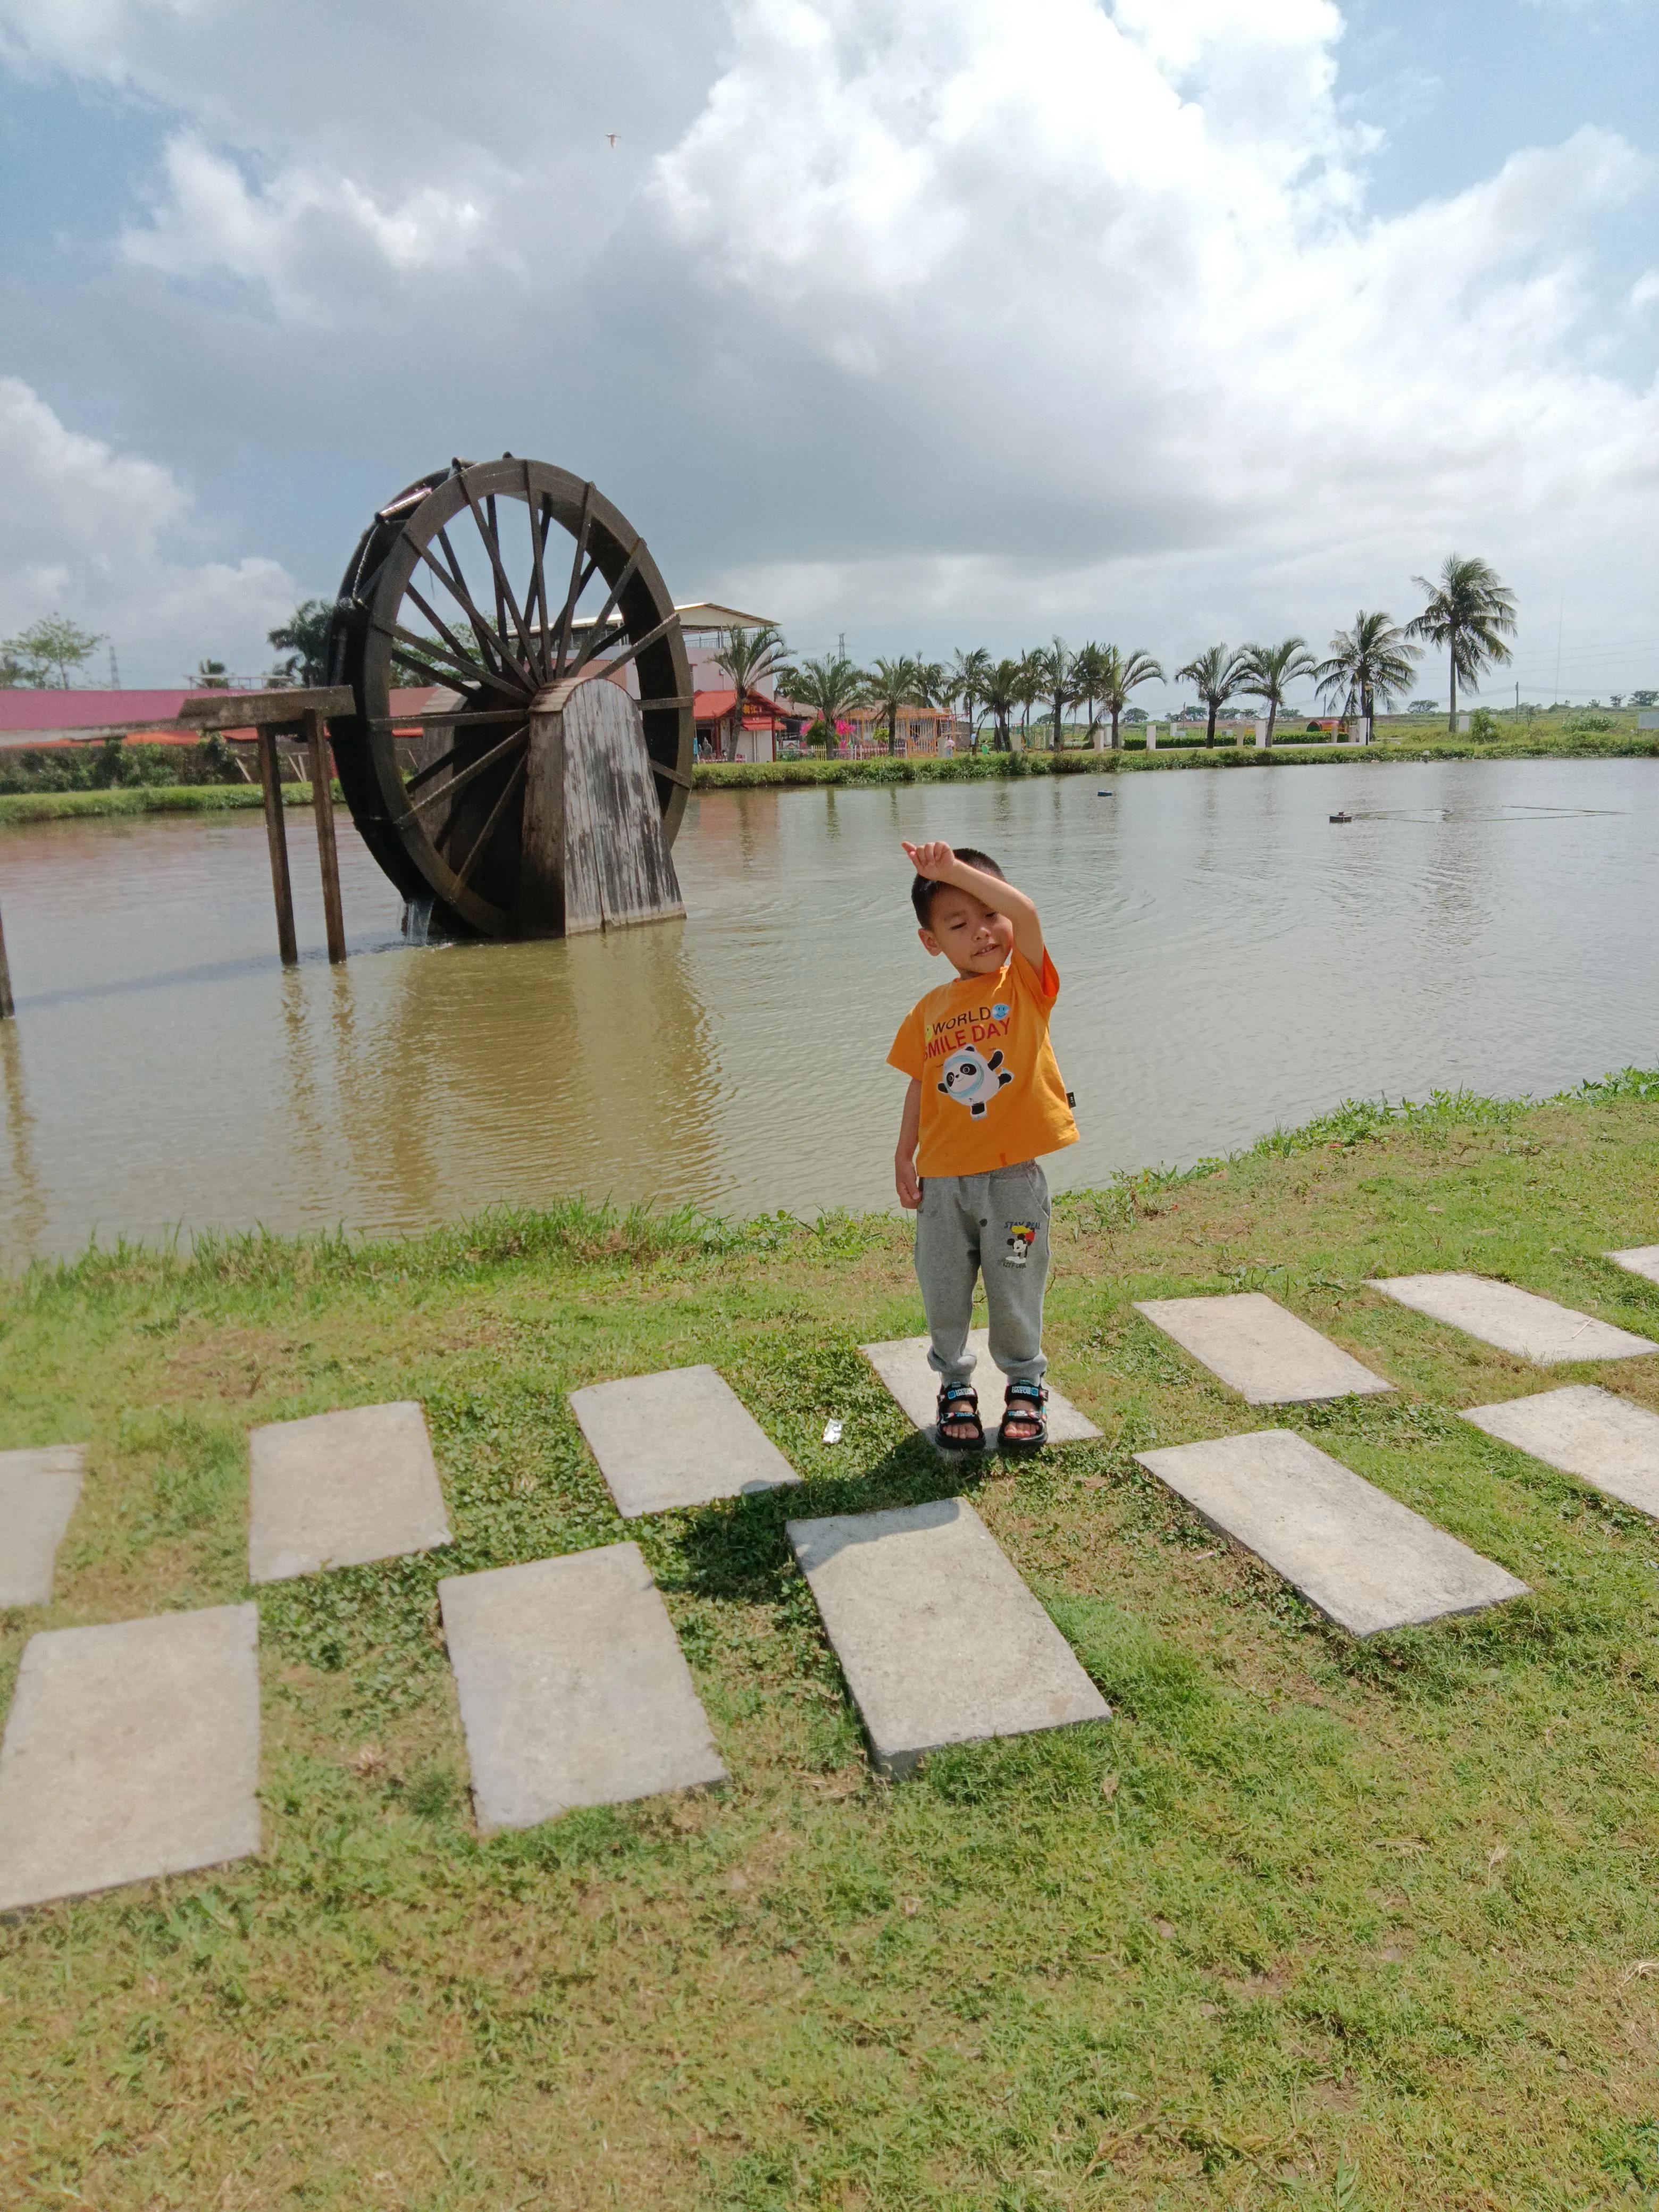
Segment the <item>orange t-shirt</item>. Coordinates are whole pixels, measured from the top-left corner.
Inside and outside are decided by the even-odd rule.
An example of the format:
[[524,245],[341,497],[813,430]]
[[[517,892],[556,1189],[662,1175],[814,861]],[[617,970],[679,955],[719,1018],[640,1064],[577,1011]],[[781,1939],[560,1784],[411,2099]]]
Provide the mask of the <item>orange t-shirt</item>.
[[1017,949],[995,975],[956,977],[924,997],[904,1020],[888,1057],[889,1063],[922,1084],[917,1171],[923,1176],[975,1175],[1022,1163],[1075,1142],[1079,1135],[1048,1036],[1049,1017],[1059,991],[1059,976],[1046,950],[1040,975]]

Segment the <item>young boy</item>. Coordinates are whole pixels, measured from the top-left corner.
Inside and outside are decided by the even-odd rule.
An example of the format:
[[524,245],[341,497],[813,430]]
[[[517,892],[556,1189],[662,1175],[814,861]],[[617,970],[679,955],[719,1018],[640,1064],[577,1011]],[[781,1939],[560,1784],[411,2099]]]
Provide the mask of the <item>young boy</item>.
[[989,1316],[991,1357],[1007,1379],[998,1443],[1000,1449],[1033,1449],[1047,1440],[1041,1319],[1049,1251],[1049,1196],[1037,1156],[1077,1141],[1078,1133],[1048,1034],[1060,980],[1045,948],[1037,908],[984,853],[939,842],[903,846],[915,872],[910,891],[923,946],[949,962],[956,978],[924,996],[901,1026],[888,1061],[909,1078],[895,1162],[900,1204],[919,1213],[915,1257],[932,1340],[928,1363],[941,1378],[936,1437],[942,1449],[982,1450],[985,1440],[967,1344],[975,1274],[983,1273]]

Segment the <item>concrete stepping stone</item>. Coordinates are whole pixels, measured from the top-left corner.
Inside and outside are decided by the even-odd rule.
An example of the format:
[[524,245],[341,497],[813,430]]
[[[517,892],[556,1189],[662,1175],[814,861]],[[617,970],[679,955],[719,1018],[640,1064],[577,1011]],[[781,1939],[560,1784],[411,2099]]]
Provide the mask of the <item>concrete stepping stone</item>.
[[638,1546],[626,1542],[550,1559],[442,1579],[438,1592],[468,1752],[477,1821],[482,1834],[532,1826],[576,1807],[622,1802],[722,1782],[727,1778],[666,1609]]
[[399,1401],[331,1413],[256,1428],[251,1431],[249,1578],[258,1583],[427,1551],[450,1543],[451,1536],[422,1409],[415,1401]]
[[1110,1717],[1109,1709],[1059,1632],[968,1502],[961,1498],[890,1510],[790,1522],[787,1531],[869,1736],[878,1769],[894,1777],[908,1772],[927,1753],[947,1744],[1030,1732]]
[[1395,1388],[1261,1291],[1136,1302],[1136,1310],[1253,1405],[1317,1402],[1353,1395],[1387,1393]]
[[1626,1270],[1659,1285],[1659,1244],[1607,1252],[1604,1256]]
[[81,1492],[86,1452],[78,1445],[0,1452],[0,1608],[51,1603],[56,1554]]
[[760,1492],[801,1480],[714,1365],[703,1364],[580,1388],[569,1393],[571,1405],[623,1517],[633,1517]]
[[1372,1285],[1399,1304],[1510,1353],[1540,1364],[1639,1356],[1659,1352],[1658,1344],[1508,1283],[1458,1271],[1373,1280]]
[[[935,1418],[939,1378],[927,1364],[930,1338],[924,1336],[861,1346],[861,1350],[908,1417],[937,1445]],[[988,1449],[993,1449],[1001,1408],[1004,1378],[990,1359],[988,1328],[971,1331],[967,1342],[977,1362],[973,1380],[979,1389]],[[1050,1444],[1089,1441],[1102,1432],[1054,1387],[1052,1372],[1044,1377],[1050,1393],[1046,1412]]]
[[1581,1478],[1607,1494],[1659,1519],[1659,1415],[1593,1385],[1573,1385],[1510,1401],[1468,1409],[1461,1416],[1489,1434],[1562,1471]]
[[1406,1507],[1291,1431],[1265,1431],[1135,1455],[1139,1463],[1194,1506],[1205,1520],[1262,1559],[1336,1624],[1358,1637],[1474,1610],[1527,1593],[1527,1585]]
[[0,1910],[10,1910],[223,1863],[258,1851],[260,1838],[257,1796],[260,1717],[257,1658],[258,1610],[251,1602],[38,1634],[25,1646],[0,1755]]

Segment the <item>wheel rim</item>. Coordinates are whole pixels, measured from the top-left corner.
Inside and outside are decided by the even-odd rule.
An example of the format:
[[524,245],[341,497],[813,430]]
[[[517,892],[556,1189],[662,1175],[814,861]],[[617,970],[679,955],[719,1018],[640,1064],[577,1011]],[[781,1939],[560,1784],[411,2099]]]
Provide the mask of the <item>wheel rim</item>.
[[[416,482],[377,513],[347,569],[330,630],[328,681],[352,688],[356,713],[330,723],[337,765],[355,823],[380,865],[408,900],[431,900],[434,919],[455,933],[491,938],[513,936],[520,822],[532,704],[538,692],[594,665],[633,665],[665,842],[677,835],[690,787],[696,736],[689,660],[669,593],[641,537],[591,483],[547,465],[507,456],[495,463],[460,463]],[[413,749],[394,738],[393,689],[436,684],[456,698]]]

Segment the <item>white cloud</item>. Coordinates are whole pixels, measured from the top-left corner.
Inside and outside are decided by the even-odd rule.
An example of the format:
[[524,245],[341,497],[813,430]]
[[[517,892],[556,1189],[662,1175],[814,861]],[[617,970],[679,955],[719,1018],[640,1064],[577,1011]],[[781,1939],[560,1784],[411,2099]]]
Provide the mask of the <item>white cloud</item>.
[[128,681],[183,682],[202,653],[211,651],[240,671],[261,670],[271,659],[264,634],[295,604],[294,580],[276,562],[252,556],[232,562],[179,559],[179,540],[191,532],[192,502],[173,473],[151,460],[116,452],[106,441],[68,429],[47,404],[22,381],[0,377],[0,474],[9,490],[0,507],[0,633],[11,634],[48,612],[60,611],[114,640]]
[[[393,486],[456,449],[533,451],[592,470],[646,529],[687,592],[721,592],[882,646],[1131,625],[1155,647],[1250,629],[1322,632],[1358,602],[1389,604],[1452,544],[1478,550],[1553,603],[1558,573],[1632,608],[1656,580],[1650,527],[1659,400],[1602,350],[1620,304],[1646,305],[1651,279],[1603,289],[1596,227],[1652,182],[1650,165],[1606,131],[1516,152],[1480,185],[1381,220],[1368,212],[1366,167],[1377,133],[1353,123],[1340,78],[1344,18],[1325,0],[816,0],[547,9],[538,0],[331,6],[324,0],[0,0],[15,53],[162,101],[177,118],[149,216],[118,242],[155,334],[174,311],[214,344],[226,446],[281,416],[287,471],[351,447]],[[192,434],[162,334],[131,346],[110,382],[146,394],[144,445],[169,453]],[[301,335],[274,397],[270,325]],[[345,553],[331,518],[311,573],[337,574]]]
[[328,313],[328,301],[347,293],[349,275],[362,282],[438,275],[488,258],[510,269],[514,258],[492,235],[489,193],[481,190],[470,196],[424,185],[388,205],[348,176],[311,167],[288,167],[260,189],[236,162],[209,148],[194,132],[180,132],[167,143],[163,183],[149,222],[125,230],[119,246],[129,263],[181,278],[227,276],[261,288],[283,319],[297,321]]

